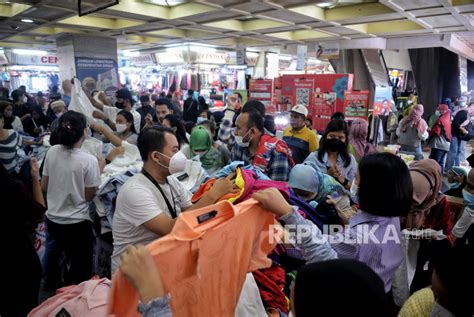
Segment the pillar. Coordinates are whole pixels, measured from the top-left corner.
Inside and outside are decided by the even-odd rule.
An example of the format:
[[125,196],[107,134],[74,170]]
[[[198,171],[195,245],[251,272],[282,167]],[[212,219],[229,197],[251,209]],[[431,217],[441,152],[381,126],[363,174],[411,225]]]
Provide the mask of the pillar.
[[79,35],[73,34],[60,37],[56,40],[58,60],[61,79],[69,79],[75,76],[81,81],[82,85],[87,91],[91,91],[95,89],[105,91],[110,95],[119,88],[117,45],[116,39],[107,37],[89,36]]

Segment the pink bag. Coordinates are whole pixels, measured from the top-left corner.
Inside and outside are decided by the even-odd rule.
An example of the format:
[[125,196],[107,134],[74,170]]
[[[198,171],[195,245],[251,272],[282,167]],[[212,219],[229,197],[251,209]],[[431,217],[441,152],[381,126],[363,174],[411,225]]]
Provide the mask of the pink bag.
[[50,298],[34,309],[28,315],[28,317],[34,317],[77,316],[86,316],[90,317],[99,316],[106,316],[107,312],[107,303],[111,285],[111,281],[105,278],[101,279],[95,277],[90,280],[84,282],[78,285],[67,286],[57,290],[56,295]]

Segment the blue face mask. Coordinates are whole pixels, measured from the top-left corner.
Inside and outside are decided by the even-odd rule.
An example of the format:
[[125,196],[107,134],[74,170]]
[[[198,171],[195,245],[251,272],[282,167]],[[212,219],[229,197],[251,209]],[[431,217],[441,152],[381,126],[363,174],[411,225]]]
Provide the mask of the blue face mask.
[[207,119],[202,117],[197,117],[197,124],[201,124],[202,122],[207,121]]
[[465,189],[463,189],[462,192],[464,201],[468,206],[470,208],[474,208],[474,194],[472,194]]

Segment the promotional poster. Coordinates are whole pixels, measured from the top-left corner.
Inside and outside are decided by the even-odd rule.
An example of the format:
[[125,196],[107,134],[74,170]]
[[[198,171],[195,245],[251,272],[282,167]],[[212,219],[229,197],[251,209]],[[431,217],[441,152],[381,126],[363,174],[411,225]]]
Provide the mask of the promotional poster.
[[349,120],[357,118],[368,118],[369,95],[369,91],[345,91],[344,96],[344,113],[345,117]]
[[116,61],[112,59],[106,59],[88,58],[78,57],[75,59],[76,67],[76,73],[77,77],[81,82],[83,87],[86,91],[99,90],[104,91],[109,95],[118,89],[119,85],[118,68]]
[[256,79],[254,80],[250,80],[249,85],[249,99],[255,99],[261,101],[265,105],[265,109],[267,114],[276,113],[276,108],[273,102],[273,80],[269,79]]

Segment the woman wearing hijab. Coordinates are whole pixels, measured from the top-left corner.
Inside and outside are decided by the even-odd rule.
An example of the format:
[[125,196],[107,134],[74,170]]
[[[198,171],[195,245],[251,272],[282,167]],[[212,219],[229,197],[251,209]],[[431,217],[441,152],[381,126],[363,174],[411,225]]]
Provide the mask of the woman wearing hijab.
[[440,114],[438,118],[434,124],[429,134],[429,138],[430,140],[429,145],[431,148],[431,152],[429,158],[433,159],[440,165],[442,172],[444,168],[444,163],[445,157],[448,152],[450,148],[450,142],[452,137],[451,130],[451,114],[449,109],[446,104],[440,104],[437,109],[436,115]]
[[451,212],[446,197],[439,192],[442,184],[442,178],[440,166],[432,158],[413,162],[410,166],[410,173],[413,184],[413,194],[411,207],[407,217],[405,227],[409,229],[426,229],[430,228],[434,230],[443,230],[443,233],[448,236],[451,235],[452,228],[451,219]]
[[374,145],[368,142],[367,141],[368,128],[368,124],[366,120],[360,119],[355,119],[352,123],[349,133],[349,151],[355,158],[358,163],[365,155],[378,152]]
[[396,133],[398,137],[398,144],[401,145],[400,151],[410,152],[422,155],[422,151],[421,142],[428,138],[428,131],[427,133],[428,126],[426,122],[422,117],[424,110],[423,105],[419,104],[414,106],[407,117],[402,119],[399,123]]
[[470,140],[473,136],[471,131],[472,129],[471,118],[474,113],[474,103],[468,107],[461,108],[457,112],[453,114],[453,118],[451,127],[452,129],[452,139],[450,144],[450,148],[448,153],[446,161],[445,170],[450,170],[454,166],[460,166],[462,161],[466,160],[466,142]]
[[309,203],[314,209],[321,202],[326,200],[328,196],[336,197],[345,196],[347,197],[346,192],[341,184],[332,177],[319,171],[313,164],[307,163],[295,165],[290,172],[288,185],[299,198]]
[[190,159],[198,155],[203,167],[209,175],[211,175],[223,167],[228,164],[228,162],[222,152],[213,147],[213,143],[209,131],[203,126],[196,126],[192,131],[190,138],[189,146],[184,146],[181,150],[186,156],[189,160]]
[[466,185],[467,179],[467,170],[461,167],[453,166],[447,173],[447,182],[443,181],[443,185],[442,190],[445,195],[463,198],[462,192]]
[[37,137],[43,132],[47,130],[53,121],[48,117],[44,115],[42,107],[38,105],[31,106],[31,116],[26,120],[24,124],[24,128],[25,132],[32,136]]
[[19,117],[14,115],[13,112],[13,105],[8,101],[0,101],[0,112],[3,116],[4,122],[4,127],[2,128],[9,130],[13,130],[17,132],[22,132],[24,131],[22,122]]
[[333,177],[347,189],[349,189],[354,179],[357,168],[357,163],[354,157],[349,153],[348,148],[349,143],[347,125],[343,120],[331,120],[327,126],[325,132],[320,141],[320,146],[318,151],[311,153],[303,163],[314,163],[320,171],[328,174]]

